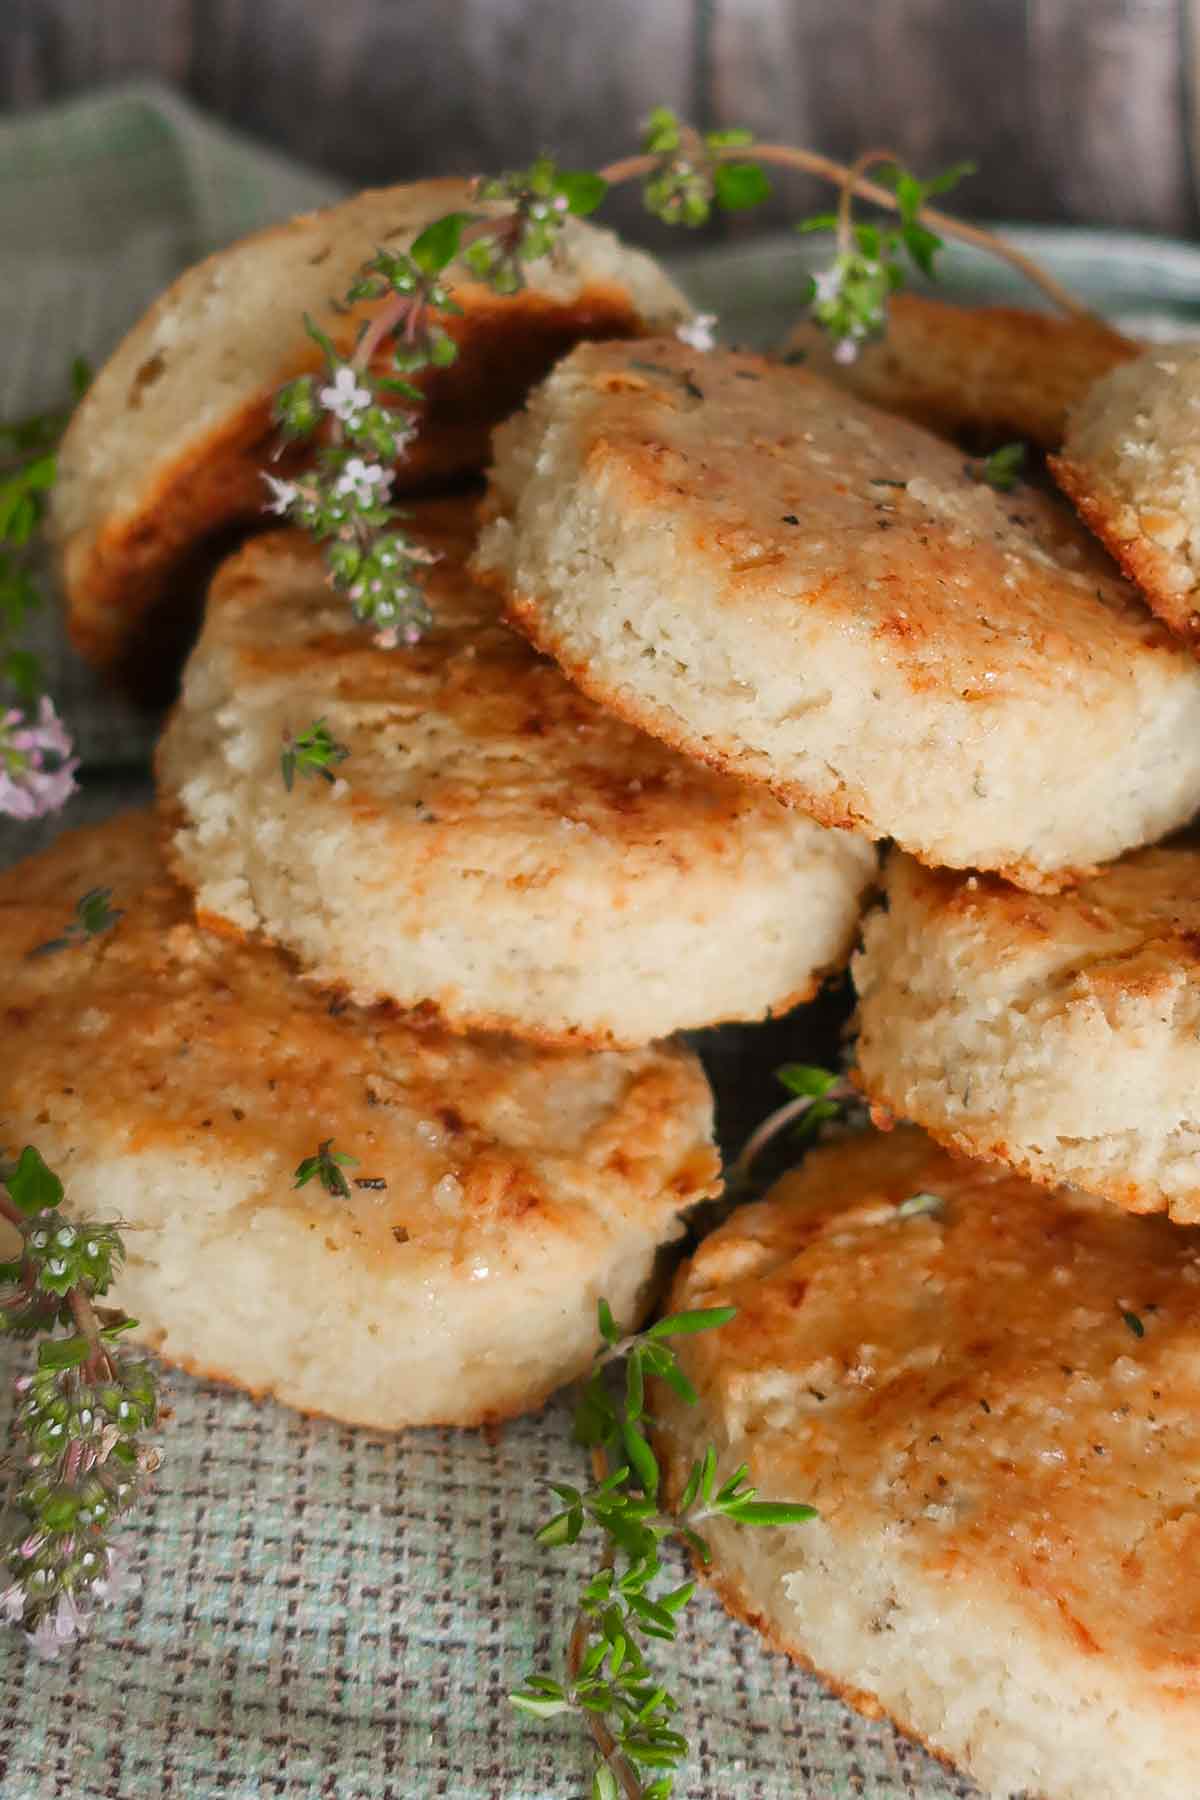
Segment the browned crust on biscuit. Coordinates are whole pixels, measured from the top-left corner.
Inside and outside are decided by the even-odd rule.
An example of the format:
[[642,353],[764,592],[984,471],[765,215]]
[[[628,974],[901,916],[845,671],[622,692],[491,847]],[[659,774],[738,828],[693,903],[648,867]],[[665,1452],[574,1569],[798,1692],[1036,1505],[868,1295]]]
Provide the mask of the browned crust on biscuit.
[[[580,1027],[562,1031],[536,1028],[510,1016],[449,1007],[429,999],[412,1008],[394,1007],[387,995],[373,1003],[406,1015],[410,1023],[437,1026],[454,1035],[499,1034],[550,1049],[623,1050],[644,1047],[644,1038],[625,1039],[612,1032],[587,1031]],[[782,1017],[815,997],[826,981],[846,967],[857,931],[857,920],[839,957],[812,976],[811,980],[779,997],[754,1014],[730,1013],[707,1022],[705,1030],[727,1024],[764,1022]],[[171,873],[185,891],[192,892],[189,873],[174,845],[174,833],[185,817],[176,802],[161,802],[159,811],[161,852]],[[294,963],[291,953],[263,930],[251,934],[221,915],[197,907],[194,918],[200,928],[232,942],[269,944]],[[308,974],[296,965],[297,978],[336,1001],[359,1005],[346,985]]]
[[267,1383],[257,1387],[225,1369],[194,1357],[164,1351],[161,1344],[162,1331],[155,1331],[137,1339],[168,1367],[198,1380],[216,1384],[244,1395],[256,1404],[276,1403],[305,1418],[387,1434],[414,1429],[485,1429],[497,1427],[542,1409],[559,1389],[555,1387],[527,1389],[528,1396],[501,1407],[487,1407],[462,1416],[437,1418],[386,1426],[377,1421],[302,1405],[281,1396],[278,1385]]
[[1138,586],[1148,605],[1173,632],[1200,651],[1200,612],[1197,608],[1195,589],[1183,594],[1172,591],[1170,581],[1171,557],[1144,533],[1132,535],[1120,529],[1117,520],[1127,508],[1117,501],[1111,490],[1095,482],[1088,468],[1063,456],[1050,456],[1047,463],[1060,489],[1069,497],[1082,519],[1118,563],[1124,574]]
[[[725,753],[710,740],[698,738],[680,729],[672,714],[647,702],[635,706],[602,680],[597,680],[589,663],[571,654],[560,637],[547,627],[544,612],[532,598],[511,591],[498,570],[477,567],[473,570],[476,580],[505,596],[505,620],[544,654],[551,656],[579,689],[625,723],[649,733],[681,753],[721,773],[767,789],[783,804],[801,811],[825,827],[853,831],[877,843],[885,834],[870,816],[863,795],[856,806],[847,795],[841,803],[815,794],[802,784],[781,782],[749,769],[742,759]],[[1024,891],[1052,894],[1073,886],[1093,871],[1087,866],[1049,871],[1021,862],[1001,864],[994,872]],[[915,849],[910,852],[928,867],[940,867],[934,858]]]
[[[692,1549],[690,1557],[694,1574],[715,1594],[725,1611],[734,1619],[757,1633],[769,1650],[784,1657],[819,1680],[835,1696],[867,1719],[887,1721],[953,1772],[961,1770],[948,1753],[902,1717],[882,1705],[872,1693],[834,1676],[817,1664],[800,1645],[785,1638],[776,1625],[750,1602],[742,1585],[735,1578],[712,1563],[707,1563]],[[665,1472],[668,1499],[673,1506],[681,1493],[686,1472],[683,1459],[677,1459],[673,1436],[661,1427],[651,1432],[653,1447]]]
[[887,334],[866,346],[852,365],[836,365],[825,337],[808,323],[798,328],[790,343],[805,350],[809,368],[885,410],[907,418],[939,434],[986,442],[1016,436],[1049,450],[1061,445],[1070,408],[1111,368],[1140,354],[1140,346],[1101,320],[1090,316],[1063,318],[1010,306],[967,307],[915,294],[899,294],[890,302]]
[[[969,1160],[983,1161],[1006,1167],[1044,1189],[1053,1190],[1062,1187],[1062,1173],[999,1136],[987,1132],[956,1129],[926,1118],[918,1122],[927,1136],[946,1149]],[[1200,1203],[1170,1204],[1159,1190],[1131,1181],[1115,1181],[1101,1169],[1091,1167],[1085,1177],[1073,1177],[1075,1186],[1106,1200],[1125,1211],[1137,1214],[1167,1213],[1173,1222],[1184,1225],[1200,1224]],[[876,1109],[885,1110],[894,1123],[908,1116],[902,1099],[891,1092],[884,1078],[867,1078],[857,1066],[850,1078],[871,1103],[874,1123]]]
[[[98,529],[76,533],[63,551],[68,632],[81,655],[99,669],[115,668],[139,621],[166,593],[178,563],[201,540],[236,523],[264,523],[262,474],[268,466],[284,475],[304,460],[306,449],[293,450],[276,460],[277,433],[271,418],[276,383],[160,472],[132,515],[107,519]],[[530,291],[506,300],[470,284],[457,295],[465,311],[446,325],[460,345],[456,363],[417,381],[424,391],[423,427],[400,463],[401,488],[410,490],[467,474],[485,466],[492,425],[511,411],[566,350],[583,338],[630,337],[642,326],[627,294],[616,284],[592,281],[569,303]],[[313,345],[279,380],[319,368],[321,357]]]

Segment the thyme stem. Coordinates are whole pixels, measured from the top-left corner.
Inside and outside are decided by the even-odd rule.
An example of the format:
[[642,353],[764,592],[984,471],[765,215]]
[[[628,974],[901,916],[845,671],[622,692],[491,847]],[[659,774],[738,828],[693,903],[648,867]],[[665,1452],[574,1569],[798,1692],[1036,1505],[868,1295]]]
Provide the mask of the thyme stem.
[[749,1179],[752,1166],[762,1152],[777,1136],[805,1114],[818,1100],[845,1101],[855,1097],[856,1091],[849,1081],[840,1081],[826,1090],[825,1094],[807,1094],[794,1097],[775,1110],[755,1129],[729,1171],[726,1183],[727,1189],[735,1190]]
[[[1029,255],[999,237],[931,207],[922,207],[917,216],[931,230],[982,249],[1011,265],[1070,317],[1095,318],[1090,309]],[[730,147],[714,152],[720,160],[739,160],[745,157],[815,175],[840,187],[843,191],[895,212],[900,211],[897,196],[865,175],[818,152],[789,146],[755,143],[744,148]],[[601,177],[613,186],[651,174],[659,167],[660,158],[648,153],[617,160],[599,171]]]
[[[582,1709],[592,1740],[599,1755],[620,1782],[627,1800],[643,1800],[644,1790],[635,1770],[620,1750],[602,1715],[587,1709]],[[577,1614],[569,1642],[567,1663],[570,1682],[574,1683],[578,1677],[591,1639],[591,1621],[581,1609]],[[602,1445],[592,1448],[591,1463],[594,1480],[599,1483],[605,1480],[610,1472],[608,1458]],[[602,1570],[615,1567],[615,1551],[611,1542],[607,1547],[601,1563]]]

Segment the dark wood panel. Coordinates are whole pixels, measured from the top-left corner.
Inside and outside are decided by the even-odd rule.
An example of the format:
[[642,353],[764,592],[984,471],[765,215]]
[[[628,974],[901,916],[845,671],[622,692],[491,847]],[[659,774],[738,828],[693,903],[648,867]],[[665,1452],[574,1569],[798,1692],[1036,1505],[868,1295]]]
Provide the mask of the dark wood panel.
[[364,183],[440,170],[502,169],[550,147],[579,164],[622,153],[634,143],[640,122],[657,101],[692,110],[696,62],[693,0],[419,0],[198,0],[15,0],[16,14],[0,38],[0,103],[23,105],[136,73],[162,73],[211,111],[310,160]]
[[1080,220],[1189,231],[1197,219],[1188,172],[1185,0],[996,0],[842,0],[836,7],[776,4],[776,0],[718,0],[713,63],[716,108],[725,118],[743,117],[762,132],[780,128],[844,157],[874,144],[893,147],[921,172],[970,157],[979,171],[961,190],[962,205],[984,216]]
[[1181,0],[1029,0],[1033,71],[1032,110],[1047,183],[1053,183],[1065,213],[1143,229],[1194,229],[1196,217],[1190,172],[1187,61],[1190,54],[1186,9]]
[[1053,194],[1045,192],[1031,161],[1027,109],[1030,75],[1024,4],[1019,0],[975,0],[955,6],[938,0],[842,0],[838,6],[777,6],[770,0],[719,0],[714,63],[718,110],[727,117],[744,116],[760,131],[786,129],[792,137],[848,159],[868,147],[891,148],[918,172],[928,173],[963,160],[975,160],[979,171],[961,191],[961,205],[985,215],[1040,217],[1056,213]]
[[[1197,223],[1189,149],[1193,0],[329,0],[0,0],[0,104],[23,106],[134,74],[157,74],[239,127],[357,182],[503,167],[548,147],[583,165],[627,150],[648,107],[661,99],[703,120],[743,121],[768,134],[850,156],[867,145],[888,144],[921,170],[970,156],[981,165],[960,203],[983,216],[1061,217],[1189,232]],[[793,215],[809,198],[789,185],[786,200],[740,227],[749,231]],[[643,223],[632,199],[623,207],[623,222]]]

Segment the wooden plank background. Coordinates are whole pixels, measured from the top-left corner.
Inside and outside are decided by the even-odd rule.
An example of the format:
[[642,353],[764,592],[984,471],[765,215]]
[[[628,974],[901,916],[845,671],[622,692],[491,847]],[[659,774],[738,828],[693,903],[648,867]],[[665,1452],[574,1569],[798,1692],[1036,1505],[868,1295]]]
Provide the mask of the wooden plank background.
[[[0,0],[0,107],[16,109],[134,75],[157,75],[241,129],[360,183],[428,173],[502,168],[548,147],[582,165],[625,152],[651,104],[664,100],[700,123],[748,123],[764,134],[849,156],[869,145],[890,146],[922,171],[969,156],[981,165],[960,203],[980,216],[1074,220],[1193,235],[1198,227],[1194,123],[1199,0]],[[793,190],[746,230],[781,220],[808,199]]]

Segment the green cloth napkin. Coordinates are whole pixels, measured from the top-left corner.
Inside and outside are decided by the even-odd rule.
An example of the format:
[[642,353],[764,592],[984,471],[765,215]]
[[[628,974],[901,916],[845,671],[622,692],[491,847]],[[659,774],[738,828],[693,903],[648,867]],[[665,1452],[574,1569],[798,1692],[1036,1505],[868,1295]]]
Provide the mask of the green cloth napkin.
[[[149,303],[183,268],[243,234],[339,196],[339,184],[302,168],[204,118],[175,96],[149,85],[136,85],[0,122],[0,420],[64,404],[72,358],[82,355],[97,367]],[[95,767],[144,764],[150,750],[151,722],[117,699],[66,645],[53,612],[41,620],[31,639],[47,667],[50,690],[72,729],[85,764]]]
[[[0,1627],[0,1794],[7,1800],[216,1800],[581,1800],[588,1765],[577,1731],[526,1723],[504,1699],[533,1661],[546,1662],[565,1642],[582,1563],[576,1552],[538,1552],[530,1535],[547,1510],[544,1482],[580,1478],[561,1409],[507,1428],[494,1443],[480,1434],[429,1430],[390,1440],[309,1420],[179,1376],[170,1381],[174,1416],[161,1433],[166,1456],[154,1499],[125,1534],[143,1585],[77,1653],[51,1665],[34,1660],[15,1633]],[[238,234],[336,196],[336,185],[216,126],[164,91],[137,85],[0,125],[1,417],[58,401],[74,354],[98,360],[178,269]],[[861,1720],[703,1597],[672,1659],[693,1754],[677,1789],[681,1800],[965,1800],[975,1792],[885,1725]],[[1060,272],[1117,314],[1175,329],[1197,318],[1200,254],[1150,239],[1023,233]],[[66,650],[51,615],[41,633],[53,683],[92,773],[66,817],[73,824],[146,799],[147,726],[100,687]],[[791,237],[681,257],[677,271],[699,305],[719,312],[730,337],[774,341],[797,314],[811,247]],[[1009,278],[957,252],[946,261],[952,291],[1014,293]],[[0,863],[41,846],[61,821],[0,828]],[[0,1377],[23,1367],[25,1352],[1,1345]]]

